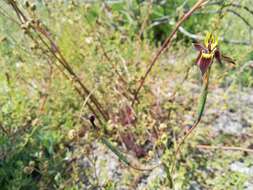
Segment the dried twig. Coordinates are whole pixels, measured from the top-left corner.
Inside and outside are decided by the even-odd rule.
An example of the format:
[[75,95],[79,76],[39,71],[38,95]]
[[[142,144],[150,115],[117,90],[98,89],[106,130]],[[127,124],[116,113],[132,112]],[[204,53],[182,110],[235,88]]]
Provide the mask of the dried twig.
[[0,122],[0,128],[4,133],[8,135],[8,132],[2,124]]
[[247,19],[242,16],[242,15],[235,11],[231,9],[227,9],[226,11],[231,13],[238,17],[252,30],[253,30],[253,26],[249,23]]
[[148,4],[147,8],[147,12],[143,21],[141,25],[140,30],[138,36],[139,39],[141,39],[141,37],[143,34],[149,18],[151,13],[152,7],[152,0],[148,0],[147,2]]
[[[204,36],[194,34],[189,32],[181,26],[180,25],[179,30],[183,35],[184,35],[194,40],[203,40],[204,38]],[[225,39],[224,37],[220,37],[219,40],[220,41],[221,41],[228,44],[241,45],[252,45],[247,41],[242,41],[230,39]]]
[[[87,87],[83,84],[81,80],[73,70],[72,68],[65,58],[62,54],[59,48],[55,42],[53,40],[49,31],[41,22],[35,21],[34,20],[30,21],[29,20],[19,8],[15,0],[6,0],[7,3],[12,7],[18,18],[20,23],[24,28],[29,37],[38,44],[39,44],[38,40],[34,38],[32,31],[36,34],[38,38],[41,42],[48,50],[59,62],[63,68],[64,69],[60,69],[60,70],[64,75],[65,76],[73,82],[75,90],[79,93],[81,97],[85,100],[87,95],[91,93],[90,92]],[[98,120],[102,123],[101,119],[98,117],[97,112],[100,113],[104,120],[108,120],[109,119],[108,114],[102,107],[102,105],[93,94],[90,97],[90,101],[93,105],[89,103],[87,103],[88,106],[92,113],[97,116]],[[59,69],[59,65],[56,64],[56,65]]]
[[211,2],[207,4],[207,6],[218,5],[225,7],[232,7],[236,8],[243,9],[249,13],[253,15],[253,9],[252,11],[249,7],[241,5],[242,4],[238,4],[232,3],[224,4],[224,1],[219,1],[221,2]]
[[174,29],[169,36],[165,41],[152,60],[145,73],[144,76],[141,77],[140,83],[135,93],[134,99],[132,103],[133,106],[138,97],[138,95],[144,84],[147,77],[151,71],[156,62],[162,53],[171,46],[171,43],[173,38],[177,32],[179,28],[182,24],[184,22],[192,15],[192,13],[209,1],[207,0],[198,0],[192,8],[186,13],[185,13],[177,23]]
[[40,114],[44,112],[44,108],[48,99],[48,91],[50,90],[52,79],[53,72],[53,68],[51,64],[49,66],[49,71],[48,76],[45,77],[45,82],[46,82],[44,91],[43,92],[42,96],[40,100],[39,113]]
[[196,147],[199,149],[208,149],[212,150],[217,149],[226,150],[237,151],[241,151],[253,153],[253,149],[239,147],[231,146],[219,146],[203,145],[197,145]]

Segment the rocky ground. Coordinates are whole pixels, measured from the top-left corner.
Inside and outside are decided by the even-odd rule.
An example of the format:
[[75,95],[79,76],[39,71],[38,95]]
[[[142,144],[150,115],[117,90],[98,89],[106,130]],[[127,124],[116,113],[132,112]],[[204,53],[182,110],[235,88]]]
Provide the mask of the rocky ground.
[[[204,118],[200,127],[208,127],[213,138],[217,138],[220,134],[225,135],[230,135],[236,138],[241,138],[245,135],[249,135],[252,131],[253,125],[253,89],[243,89],[239,90],[216,88],[209,95]],[[93,180],[99,182],[98,186],[103,186],[110,181],[114,182],[116,185],[116,189],[121,190],[136,189],[140,190],[149,189],[154,189],[150,186],[154,181],[166,178],[166,174],[163,167],[158,167],[148,172],[144,172],[140,174],[133,175],[134,171],[118,160],[116,156],[102,144],[95,142],[93,145],[93,157],[95,161],[93,164],[88,158],[80,156],[78,160],[79,168],[83,168],[81,183],[85,185],[84,189],[88,189],[91,184],[90,178],[87,176],[85,171],[91,170]],[[230,162],[228,170],[246,175],[249,177],[244,186],[244,190],[249,190],[253,189],[253,163],[245,163],[243,157],[242,158],[233,160]],[[201,184],[195,181],[192,181],[188,189],[191,190],[200,190],[204,189]],[[199,88],[198,85],[193,85],[189,83],[188,86],[194,92],[198,92]],[[155,158],[150,165],[160,162],[159,158]],[[130,187],[127,184],[131,181],[134,185]],[[189,115],[184,117],[190,119],[193,116]],[[81,150],[77,149],[74,151],[77,152]],[[248,143],[243,143],[243,147]],[[221,172],[224,168],[220,168]],[[249,147],[252,145],[248,144]]]

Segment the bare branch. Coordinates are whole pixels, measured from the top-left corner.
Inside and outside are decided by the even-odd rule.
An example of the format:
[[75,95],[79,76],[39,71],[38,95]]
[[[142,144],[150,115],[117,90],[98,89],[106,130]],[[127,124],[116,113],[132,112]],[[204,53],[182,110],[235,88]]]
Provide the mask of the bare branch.
[[[180,28],[179,26],[179,31],[186,36],[190,38],[195,40],[199,40],[199,41],[204,39],[204,36],[200,35],[198,35],[191,33],[186,30],[181,26]],[[223,38],[225,37],[221,37],[220,36],[219,41],[221,41],[225,43],[237,45],[252,45],[248,42],[246,41],[241,41],[230,39],[230,40]]]
[[248,19],[246,19],[237,12],[231,9],[227,9],[227,12],[229,12],[235,15],[241,19],[252,31],[253,27],[247,20]]
[[144,84],[147,77],[151,71],[156,62],[162,53],[170,47],[173,38],[177,32],[179,28],[195,11],[205,5],[208,1],[209,0],[198,0],[194,6],[186,13],[181,17],[175,26],[174,30],[171,33],[165,41],[152,60],[147,70],[144,75],[144,76],[141,77],[139,86],[138,87],[135,93],[134,100],[132,103],[133,106],[138,97],[138,95]]
[[208,149],[212,150],[217,149],[226,150],[237,151],[241,151],[253,153],[253,149],[244,148],[240,147],[228,146],[218,146],[202,145],[197,145],[197,148],[200,149]]

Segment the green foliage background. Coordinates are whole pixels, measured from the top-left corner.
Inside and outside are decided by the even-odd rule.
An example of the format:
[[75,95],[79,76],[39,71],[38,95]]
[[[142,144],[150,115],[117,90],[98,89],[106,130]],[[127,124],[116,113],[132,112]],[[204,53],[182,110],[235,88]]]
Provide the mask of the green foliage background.
[[[52,63],[56,61],[53,57],[49,57],[37,47],[12,19],[18,20],[14,13],[5,1],[0,1],[0,125],[8,132],[0,131],[0,189],[80,189],[85,188],[80,179],[80,169],[75,161],[70,161],[80,155],[73,153],[73,149],[84,151],[83,155],[89,157],[89,142],[94,142],[94,137],[89,135],[84,137],[86,143],[82,144],[80,139],[68,139],[71,130],[79,131],[89,126],[80,116],[89,116],[89,110],[83,105],[83,101],[73,89],[72,82],[65,79],[62,74]],[[75,1],[39,1],[27,1],[37,6],[35,11],[25,6],[25,1],[18,1],[21,9],[27,11],[35,19],[40,19],[49,29],[64,55],[85,84],[99,99],[112,116],[117,114],[120,108],[130,101],[122,95],[126,90],[133,91],[136,87],[140,78],[145,72],[150,59],[173,29],[177,20],[197,1],[193,0],[168,0],[142,1],[138,0],[124,1],[92,1],[87,3]],[[158,138],[155,145],[163,150],[165,162],[169,162],[172,152],[164,147],[168,139],[173,140],[168,134],[171,130],[178,134],[180,130],[178,123],[182,123],[182,117],[187,111],[187,105],[194,111],[197,100],[196,96],[174,104],[165,100],[161,106],[167,116],[168,111],[173,110],[171,118],[157,119],[150,111],[159,98],[152,90],[159,80],[162,91],[167,92],[169,84],[176,80],[177,94],[187,96],[192,94],[181,86],[179,80],[183,78],[187,67],[195,62],[196,54],[191,45],[192,39],[179,31],[172,48],[162,56],[149,77],[140,96],[140,103],[135,109],[137,120],[134,128],[129,129],[137,138],[137,144],[144,144],[149,133],[152,129],[154,122],[158,127],[162,124],[166,126]],[[196,12],[183,24],[183,28],[190,33],[204,36],[206,31],[212,31],[224,39],[249,43],[251,45],[240,45],[220,42],[223,52],[236,60],[236,66],[232,68],[229,66],[221,67],[215,64],[212,75],[212,82],[215,87],[224,87],[230,89],[253,88],[253,71],[250,63],[253,59],[252,39],[252,28],[249,36],[249,26],[239,17],[226,11],[226,6],[235,1],[227,0],[218,5],[208,6]],[[249,180],[248,176],[227,169],[232,160],[243,159],[245,163],[252,164],[252,159],[238,152],[229,154],[218,151],[214,154],[209,153],[200,154],[193,147],[196,142],[204,142],[208,144],[247,145],[251,144],[252,140],[245,141],[221,134],[216,139],[204,139],[209,129],[198,132],[193,139],[182,152],[184,164],[178,168],[176,183],[179,189],[189,189],[191,181],[195,180],[205,189],[243,189],[245,181]],[[107,123],[110,128],[110,139],[120,146],[119,132],[126,130],[120,123],[114,125]],[[189,72],[189,81],[199,85],[200,77],[196,67]],[[243,9],[229,8],[243,15],[249,24],[253,23],[253,18],[251,14]],[[167,182],[156,180],[149,189],[161,189],[167,187]],[[102,189],[116,189],[116,184],[109,180]],[[122,89],[117,73],[123,77],[127,83]],[[211,172],[210,176],[202,169],[208,166],[212,168],[218,172]],[[96,180],[88,177],[94,189],[99,187]],[[250,7],[251,0],[244,0],[240,5]],[[129,178],[125,183],[129,185],[134,172],[130,170]],[[41,112],[42,99],[46,97],[46,102]],[[87,171],[85,175],[92,176],[92,171]]]

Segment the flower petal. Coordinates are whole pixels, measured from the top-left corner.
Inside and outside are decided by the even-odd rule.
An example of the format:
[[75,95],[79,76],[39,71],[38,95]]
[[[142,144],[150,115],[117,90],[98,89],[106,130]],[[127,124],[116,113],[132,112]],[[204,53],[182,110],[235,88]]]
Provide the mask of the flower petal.
[[199,65],[199,62],[201,58],[202,53],[199,53],[198,57],[197,58],[195,63],[198,65]]
[[212,59],[210,58],[205,58],[201,57],[198,62],[199,63],[197,63],[201,71],[202,75],[203,76],[207,70],[210,64],[212,63]]
[[194,48],[198,51],[201,51],[205,49],[203,45],[197,42],[195,43],[193,43]]
[[204,40],[205,47],[208,47],[209,42],[211,35],[211,33],[207,32]]
[[214,54],[215,59],[220,63],[218,64],[222,64],[222,58],[220,50],[217,48]]
[[222,60],[224,60],[226,62],[230,63],[235,64],[235,61],[231,58],[227,56],[223,55],[221,55]]

